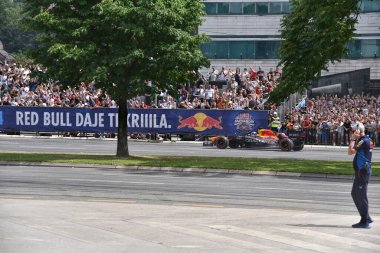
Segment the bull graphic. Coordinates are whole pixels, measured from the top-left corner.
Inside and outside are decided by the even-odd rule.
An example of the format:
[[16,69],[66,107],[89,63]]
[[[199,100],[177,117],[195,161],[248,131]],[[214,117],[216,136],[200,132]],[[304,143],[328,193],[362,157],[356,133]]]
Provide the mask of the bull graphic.
[[199,126],[197,119],[193,116],[189,117],[185,119],[184,120],[182,116],[179,116],[179,122],[181,123],[178,127],[178,129],[184,128],[185,127],[189,127],[187,128],[193,129]]
[[203,121],[202,123],[202,127],[209,129],[212,129],[214,127],[221,130],[223,129],[221,125],[222,121],[222,117],[219,117],[218,120],[214,120],[216,119],[210,117],[206,117]]

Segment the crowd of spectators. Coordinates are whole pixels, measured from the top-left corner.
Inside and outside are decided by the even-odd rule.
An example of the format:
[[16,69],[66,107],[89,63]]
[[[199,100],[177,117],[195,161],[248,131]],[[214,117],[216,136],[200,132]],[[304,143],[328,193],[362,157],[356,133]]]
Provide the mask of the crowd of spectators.
[[[151,94],[133,99],[129,100],[129,106],[133,108],[158,108],[173,109],[177,108],[190,109],[250,109],[259,110],[264,109],[264,104],[270,93],[277,85],[277,81],[281,74],[277,69],[266,73],[260,68],[256,71],[252,68],[241,71],[240,68],[232,69],[223,68],[219,71],[212,67],[208,77],[200,76],[198,80],[188,85],[177,85],[178,91],[178,96],[170,96],[166,90],[163,91],[159,94]],[[31,78],[29,74],[37,67],[35,66],[23,66],[15,64],[0,64],[0,105],[21,106],[71,107],[79,108],[84,107],[117,107],[116,102],[110,98],[107,94],[96,88],[94,83],[90,82],[83,82],[77,87],[69,87],[65,89],[55,82],[40,83],[36,78]],[[218,85],[211,84],[216,81],[226,84],[219,88]]]
[[78,108],[87,107],[117,107],[116,102],[100,90],[95,87],[94,83],[88,82],[83,82],[77,87],[63,89],[60,85],[55,82],[48,82],[46,83],[40,82],[35,78],[31,78],[29,74],[37,67],[35,66],[23,66],[15,64],[0,64],[0,106],[34,106],[57,107],[74,107]]
[[[172,96],[165,90],[157,94],[149,94],[129,100],[128,107],[134,108],[193,109],[229,109],[236,110],[240,109],[259,110],[268,109],[273,114],[277,108],[266,103],[271,91],[277,87],[281,73],[277,68],[266,73],[260,66],[257,71],[253,67],[229,69],[222,67],[219,71],[213,66],[206,76],[199,74],[199,78],[195,82],[184,85],[177,84],[178,96]],[[379,146],[380,142],[380,96],[376,97],[364,94],[349,96],[325,95],[313,98],[304,98],[302,105],[287,111],[282,116],[281,124],[278,130],[283,132],[301,130],[306,131],[307,143],[315,144],[346,145],[349,141],[352,125],[361,122],[365,125],[368,134]],[[8,65],[0,63],[0,106],[33,106],[86,108],[101,107],[116,108],[117,104],[111,97],[99,89],[91,82],[83,82],[79,86],[65,89],[55,82],[42,83],[29,75],[38,66],[23,66],[15,64]],[[148,80],[147,84],[153,85]]]
[[242,109],[263,110],[268,97],[270,93],[278,84],[278,80],[281,74],[277,68],[274,72],[271,68],[266,74],[260,66],[257,71],[252,67],[241,70],[240,68],[230,69],[223,67],[219,70],[213,67],[206,77],[199,74],[199,79],[191,84],[178,87],[178,98],[175,103],[173,99],[164,92],[159,95],[158,106],[160,108],[204,109],[233,109],[235,110]]
[[303,108],[293,109],[287,112],[281,128],[282,131],[303,130],[307,132],[307,138],[309,143],[316,144],[345,145],[349,143],[350,134],[353,126],[360,122],[364,124],[366,128],[366,132],[375,142],[378,146],[380,143],[380,96],[361,95],[348,95],[340,97],[336,95],[324,95],[309,99],[305,99]]

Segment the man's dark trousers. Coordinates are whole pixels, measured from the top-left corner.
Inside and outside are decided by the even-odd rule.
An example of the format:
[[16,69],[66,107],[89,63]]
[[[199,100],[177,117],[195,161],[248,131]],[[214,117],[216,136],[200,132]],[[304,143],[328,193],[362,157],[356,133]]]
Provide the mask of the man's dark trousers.
[[361,222],[365,223],[369,222],[370,218],[368,210],[368,198],[367,196],[368,184],[370,177],[371,173],[364,169],[360,171],[360,175],[358,170],[355,171],[355,176],[351,193],[354,202],[358,210],[361,217]]

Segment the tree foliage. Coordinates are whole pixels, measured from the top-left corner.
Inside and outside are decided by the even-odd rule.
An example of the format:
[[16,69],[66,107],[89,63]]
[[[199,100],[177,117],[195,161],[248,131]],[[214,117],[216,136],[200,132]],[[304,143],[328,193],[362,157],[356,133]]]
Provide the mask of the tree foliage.
[[283,19],[281,26],[281,35],[283,40],[280,49],[280,61],[279,65],[283,65],[283,73],[281,81],[279,85],[271,95],[270,100],[274,102],[280,102],[287,98],[290,94],[301,91],[308,87],[311,81],[320,76],[322,70],[327,70],[330,63],[338,61],[347,54],[347,44],[353,37],[359,11],[358,0],[290,0],[292,9],[290,14]]
[[207,40],[206,36],[196,34],[196,30],[202,21],[203,11],[203,4],[198,1],[190,0],[57,0],[53,1],[43,0],[25,0],[26,9],[30,18],[24,19],[24,23],[30,28],[38,32],[38,46],[31,54],[32,58],[47,68],[46,77],[57,79],[63,84],[74,86],[83,81],[95,81],[97,86],[119,101],[119,138],[125,122],[122,115],[126,99],[143,94],[146,88],[144,80],[151,80],[158,88],[172,90],[175,83],[179,81],[188,79],[191,74],[202,66],[208,66],[208,61],[199,50],[199,45]]
[[23,7],[22,3],[16,1],[6,0],[0,0],[0,40],[3,44],[5,49],[6,50],[11,53],[23,51],[34,46],[35,44],[35,33],[30,31],[24,31],[24,30],[19,23],[22,17],[22,13]]
[[58,78],[65,84],[74,85],[84,80],[95,80],[97,84],[113,95],[122,95],[129,98],[141,94],[141,84],[147,79],[162,85],[170,84],[188,77],[189,70],[195,70],[202,65],[207,65],[207,61],[202,55],[198,48],[199,44],[205,41],[205,36],[192,34],[201,23],[202,6],[198,1],[184,0],[171,1],[167,0],[94,0],[90,1],[82,0],[78,1],[70,0],[51,1],[41,0],[25,0],[31,19],[25,19],[27,25],[40,33],[38,39],[38,47],[31,55],[45,66],[49,66],[47,74],[52,77]]

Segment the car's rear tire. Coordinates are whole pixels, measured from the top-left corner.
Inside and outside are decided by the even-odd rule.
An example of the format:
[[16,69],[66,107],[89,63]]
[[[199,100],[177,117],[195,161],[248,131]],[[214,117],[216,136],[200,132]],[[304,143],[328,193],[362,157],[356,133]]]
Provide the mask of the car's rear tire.
[[229,142],[229,146],[231,149],[235,149],[240,147],[240,145],[238,141],[234,140],[230,140]]
[[216,144],[217,148],[222,149],[226,149],[228,147],[229,143],[228,139],[226,139],[228,138],[224,136],[220,136],[216,141]]
[[301,151],[304,147],[304,143],[300,142],[302,143],[294,143],[294,145],[293,150],[296,151]]
[[291,139],[287,138],[280,140],[280,147],[282,151],[291,151],[293,149],[294,145],[293,141]]

